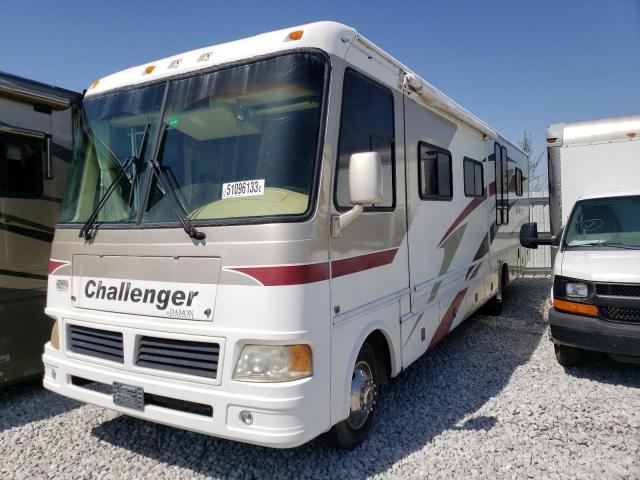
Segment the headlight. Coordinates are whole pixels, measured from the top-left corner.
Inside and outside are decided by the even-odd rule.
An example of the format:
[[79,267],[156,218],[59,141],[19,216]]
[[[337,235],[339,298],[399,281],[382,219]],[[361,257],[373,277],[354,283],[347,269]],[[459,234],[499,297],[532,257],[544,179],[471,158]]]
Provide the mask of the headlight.
[[566,282],[566,296],[574,298],[587,298],[589,295],[589,289],[587,284],[583,283],[578,283]]
[[252,382],[281,382],[295,380],[312,375],[312,359],[310,346],[303,344],[297,345],[245,345],[242,351],[233,375],[233,380]]

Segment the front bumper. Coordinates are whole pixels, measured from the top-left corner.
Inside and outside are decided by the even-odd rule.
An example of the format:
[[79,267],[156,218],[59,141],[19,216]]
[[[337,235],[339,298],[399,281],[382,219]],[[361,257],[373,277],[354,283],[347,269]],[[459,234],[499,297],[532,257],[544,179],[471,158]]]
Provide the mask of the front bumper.
[[[285,384],[256,386],[256,394],[231,393],[217,386],[166,378],[97,365],[89,361],[66,358],[62,352],[53,348],[47,343],[43,357],[45,369],[44,384],[45,388],[70,398],[115,410],[136,417],[171,426],[237,441],[278,448],[294,447],[306,443],[327,429],[317,414],[318,410],[313,404],[313,377]],[[142,387],[146,393],[180,401],[190,402],[211,406],[214,411],[211,417],[146,403],[143,412],[114,404],[112,395],[88,389],[73,381],[74,377],[110,386],[115,382]],[[250,411],[254,422],[248,426],[241,421],[239,413],[244,410]]]
[[597,318],[561,312],[552,307],[549,311],[549,320],[552,340],[555,343],[613,355],[632,356],[640,356],[640,325],[633,325],[603,321]]

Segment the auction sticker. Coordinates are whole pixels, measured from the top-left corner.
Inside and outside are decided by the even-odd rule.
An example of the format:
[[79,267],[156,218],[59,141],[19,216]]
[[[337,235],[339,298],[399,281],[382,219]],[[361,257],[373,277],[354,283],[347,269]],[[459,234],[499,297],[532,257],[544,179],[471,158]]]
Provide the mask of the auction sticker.
[[265,179],[257,179],[253,180],[249,180],[226,183],[222,184],[222,199],[242,197],[257,196],[265,195],[264,194]]

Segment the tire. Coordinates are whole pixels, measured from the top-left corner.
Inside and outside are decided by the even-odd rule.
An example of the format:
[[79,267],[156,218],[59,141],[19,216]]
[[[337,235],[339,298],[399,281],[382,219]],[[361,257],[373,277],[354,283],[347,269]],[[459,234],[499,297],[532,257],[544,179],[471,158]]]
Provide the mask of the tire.
[[499,282],[500,282],[500,286],[499,290],[494,297],[491,298],[486,304],[484,310],[485,313],[490,316],[501,316],[503,308],[506,289],[508,285],[509,281],[509,272],[506,264],[503,264],[501,271]]
[[367,436],[371,427],[375,411],[375,406],[380,383],[378,363],[374,349],[366,342],[362,347],[356,360],[352,374],[349,417],[335,425],[325,436],[325,440],[332,446],[339,449],[350,450],[358,446]]
[[584,356],[585,351],[578,348],[563,345],[559,345],[554,343],[554,349],[556,358],[558,362],[562,367],[567,368],[575,367],[583,364],[585,355]]

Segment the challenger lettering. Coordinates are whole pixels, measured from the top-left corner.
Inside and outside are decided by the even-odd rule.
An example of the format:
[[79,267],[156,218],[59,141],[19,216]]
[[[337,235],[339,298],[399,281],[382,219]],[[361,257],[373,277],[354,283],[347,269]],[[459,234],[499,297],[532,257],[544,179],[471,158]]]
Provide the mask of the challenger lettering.
[[131,282],[121,282],[118,286],[112,285],[104,285],[102,281],[88,280],[85,286],[84,293],[87,298],[92,298],[103,300],[152,304],[159,310],[166,310],[169,305],[173,307],[191,307],[194,299],[199,293],[198,291],[190,291],[162,289],[148,288],[143,289],[139,288],[131,288]]

